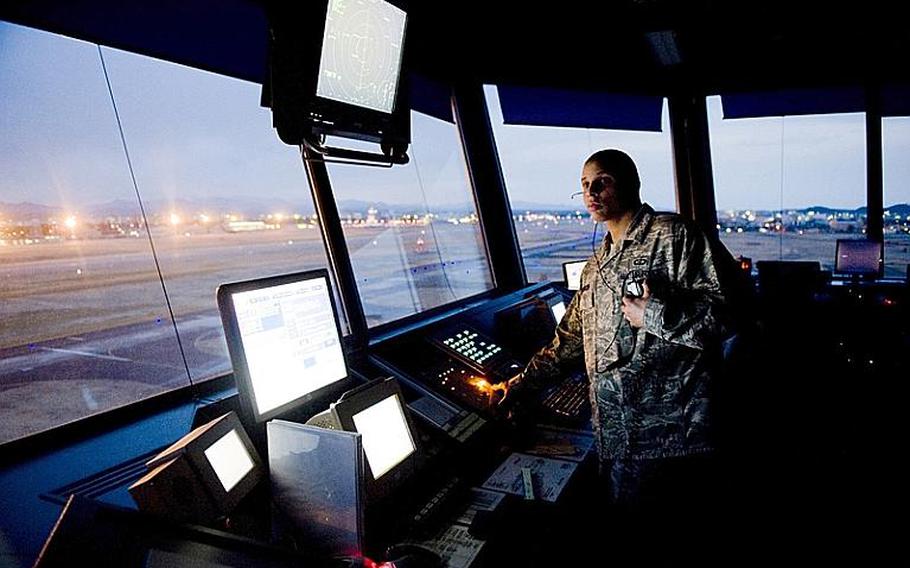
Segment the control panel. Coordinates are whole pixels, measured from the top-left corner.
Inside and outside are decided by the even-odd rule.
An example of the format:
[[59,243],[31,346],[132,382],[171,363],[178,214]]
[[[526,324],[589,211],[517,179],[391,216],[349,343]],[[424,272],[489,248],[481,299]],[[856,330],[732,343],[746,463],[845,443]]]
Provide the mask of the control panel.
[[449,330],[434,339],[434,343],[445,352],[459,360],[478,372],[485,375],[492,375],[505,363],[512,363],[512,357],[490,338],[473,329],[466,326],[461,326]]
[[[418,327],[380,342],[372,347],[373,357],[386,371],[450,404],[489,419],[498,416],[492,403],[498,397],[493,385],[508,380],[522,371],[532,355],[552,339],[558,318],[551,312],[551,305],[565,305],[569,298],[550,284],[537,284],[438,320],[429,325]],[[559,381],[541,395],[541,400],[523,401],[532,407],[536,405],[556,423],[574,426],[573,419],[582,427],[587,423],[587,380],[583,372],[572,374],[566,385]]]

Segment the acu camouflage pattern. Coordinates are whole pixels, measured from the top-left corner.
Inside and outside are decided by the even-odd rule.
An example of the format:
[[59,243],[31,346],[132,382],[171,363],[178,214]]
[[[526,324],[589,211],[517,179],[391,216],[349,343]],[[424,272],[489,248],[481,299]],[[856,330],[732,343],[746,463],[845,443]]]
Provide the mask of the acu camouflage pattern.
[[[718,262],[733,262],[727,250],[715,250],[697,227],[675,214],[658,214],[648,205],[641,206],[619,246],[611,246],[609,233],[598,251],[588,261],[582,273],[581,286],[568,307],[552,342],[533,357],[522,375],[521,386],[540,387],[545,382],[561,376],[560,370],[583,357],[588,375],[593,427],[601,460],[659,458],[694,454],[712,450],[709,391],[720,362],[722,338],[726,333],[726,299],[718,278]],[[642,328],[635,331],[621,313],[623,287],[630,281],[647,282],[652,294],[646,306]]]

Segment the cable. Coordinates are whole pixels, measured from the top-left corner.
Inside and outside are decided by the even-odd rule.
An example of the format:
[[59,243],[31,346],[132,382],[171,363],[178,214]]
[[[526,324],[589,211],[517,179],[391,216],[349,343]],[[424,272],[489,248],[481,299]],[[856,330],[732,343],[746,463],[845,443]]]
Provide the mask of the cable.
[[[600,222],[595,222],[595,226],[592,238],[592,253],[597,271],[601,281],[606,288],[622,302],[622,294],[619,294],[615,288],[611,286],[603,272],[601,264],[602,258],[598,258],[595,246],[596,236]],[[614,318],[614,332],[607,346],[603,350],[603,354],[611,349],[619,336],[624,319],[620,310],[618,316]],[[608,369],[600,369],[599,362],[600,357],[596,357],[595,368],[595,372],[606,372]],[[633,341],[633,351],[634,349],[635,335],[634,331],[632,335]],[[607,254],[605,250],[604,257]],[[626,286],[623,283],[622,288]]]
[[97,47],[102,68],[116,120],[121,141],[128,167],[133,187],[136,195],[156,269],[164,296],[167,308],[175,334],[179,350],[190,385],[194,385],[186,354],[182,343],[176,320],[166,287],[159,261],[141,196],[125,138],[121,120],[114,95],[100,43]]
[[592,255],[596,254],[596,249],[595,245],[597,233],[598,232],[599,222],[595,221],[593,234],[592,235],[591,247],[592,249]]

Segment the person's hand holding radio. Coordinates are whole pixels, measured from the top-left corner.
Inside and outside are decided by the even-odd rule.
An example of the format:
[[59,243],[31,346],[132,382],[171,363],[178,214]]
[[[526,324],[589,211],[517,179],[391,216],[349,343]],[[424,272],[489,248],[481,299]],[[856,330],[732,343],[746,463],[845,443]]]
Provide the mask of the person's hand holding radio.
[[625,318],[633,328],[641,328],[643,325],[644,311],[651,294],[647,282],[629,281],[624,287],[622,301],[622,311]]

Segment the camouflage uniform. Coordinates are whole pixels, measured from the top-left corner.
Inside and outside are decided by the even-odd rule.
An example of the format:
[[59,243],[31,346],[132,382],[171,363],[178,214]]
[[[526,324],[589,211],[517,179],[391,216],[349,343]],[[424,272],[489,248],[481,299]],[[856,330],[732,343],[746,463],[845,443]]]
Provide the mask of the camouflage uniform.
[[[655,213],[649,205],[641,205],[619,246],[611,246],[609,233],[598,251],[589,259],[582,273],[581,287],[569,305],[552,342],[534,356],[523,373],[519,386],[537,386],[560,375],[560,368],[583,357],[589,378],[593,428],[602,462],[609,460],[635,460],[693,455],[711,450],[709,403],[709,385],[719,363],[726,300],[718,279],[718,262],[733,260],[725,250],[713,250],[703,232],[676,214]],[[630,281],[647,282],[651,290],[641,329],[634,330],[621,312],[623,286]]]

